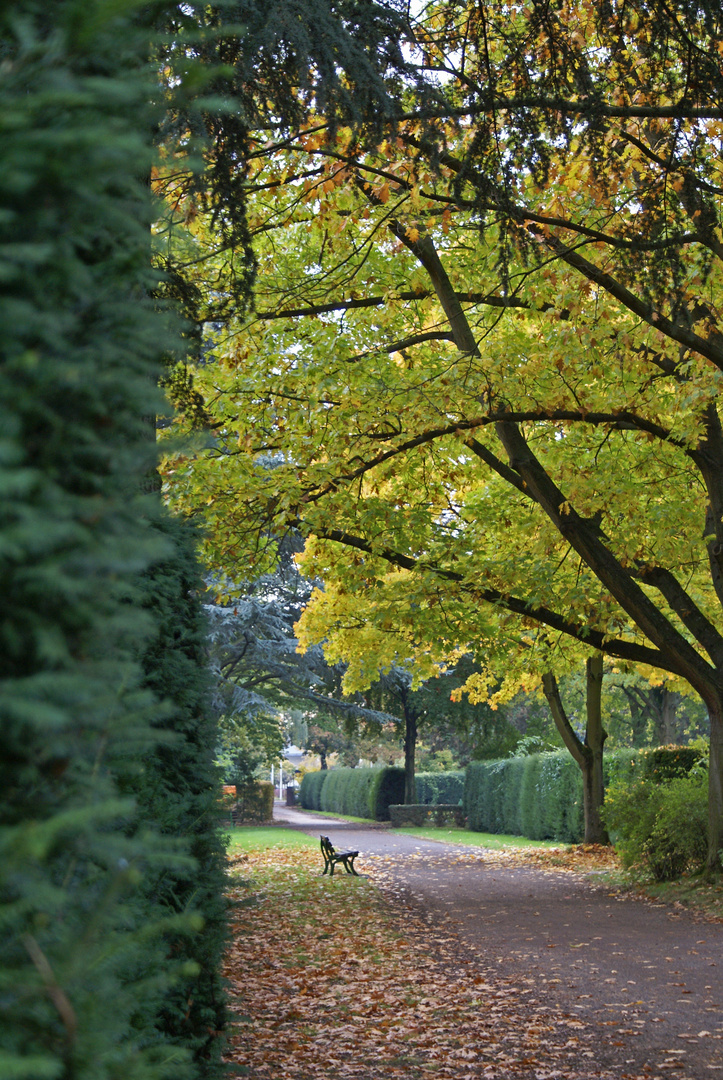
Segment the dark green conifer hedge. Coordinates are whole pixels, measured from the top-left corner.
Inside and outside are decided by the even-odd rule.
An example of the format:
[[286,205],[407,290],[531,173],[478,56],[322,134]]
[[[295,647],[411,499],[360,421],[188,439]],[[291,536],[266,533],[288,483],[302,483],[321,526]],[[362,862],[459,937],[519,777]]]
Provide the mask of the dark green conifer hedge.
[[[467,767],[464,805],[468,818],[468,826],[471,830],[525,836],[532,839],[552,839],[564,842],[580,842],[584,834],[584,822],[581,771],[568,752],[560,751],[491,761],[473,762]],[[611,779],[631,784],[640,779],[648,779],[658,783],[688,774],[702,756],[699,748],[667,746],[632,750],[621,749],[606,754],[604,766],[606,787]]]
[[370,768],[358,767],[354,768],[338,768],[307,773],[303,778],[300,790],[300,803],[304,808],[365,818],[378,821],[389,820],[389,805],[401,802],[404,795],[404,769],[392,767],[376,767]]
[[155,284],[149,260],[151,133],[158,127],[156,75],[148,61],[151,33],[134,5],[19,1],[0,15],[0,381],[0,1075],[25,1080],[151,1080],[218,1075],[223,1002],[217,963],[223,939],[222,864],[210,754],[214,737],[203,707],[201,642],[189,545],[162,516],[157,495],[140,493],[155,464],[153,429],[161,355],[176,345],[170,326],[149,299]]
[[329,774],[329,769],[310,772],[306,773],[302,779],[299,791],[299,801],[302,808],[314,810],[321,810],[321,790],[326,779]]
[[467,767],[464,805],[468,819],[468,826],[471,830],[526,836],[532,839],[555,839],[565,842],[579,842],[584,833],[581,774],[579,767],[566,751],[486,762],[473,762]]

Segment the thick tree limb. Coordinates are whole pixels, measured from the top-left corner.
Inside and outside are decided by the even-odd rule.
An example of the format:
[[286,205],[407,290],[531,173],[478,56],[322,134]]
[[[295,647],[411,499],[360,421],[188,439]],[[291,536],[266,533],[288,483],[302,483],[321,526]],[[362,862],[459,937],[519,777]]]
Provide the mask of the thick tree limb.
[[716,685],[715,672],[644,592],[601,539],[598,531],[592,523],[581,517],[572,507],[536,457],[516,424],[506,422],[497,425],[498,434],[510,460],[511,467],[520,474],[530,493],[558,530],[578,553],[618,603],[640,629],[695,687],[705,684],[712,689]]
[[622,639],[609,637],[599,630],[577,623],[542,605],[536,605],[510,594],[494,589],[478,587],[468,581],[459,573],[404,554],[388,547],[378,547],[361,537],[336,529],[320,529],[313,532],[317,538],[351,547],[382,559],[399,568],[431,574],[443,581],[452,583],[458,587],[460,592],[478,602],[483,602],[532,620],[566,635],[607,655],[634,663],[642,663],[678,674],[683,674],[681,668],[666,652]]

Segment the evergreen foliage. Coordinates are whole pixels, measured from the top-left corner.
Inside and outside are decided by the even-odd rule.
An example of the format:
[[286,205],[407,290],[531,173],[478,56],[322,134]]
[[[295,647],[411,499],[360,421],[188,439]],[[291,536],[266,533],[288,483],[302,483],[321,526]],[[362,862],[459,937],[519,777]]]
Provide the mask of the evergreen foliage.
[[321,810],[321,792],[325,781],[330,774],[329,770],[319,770],[312,772],[306,773],[302,779],[299,791],[299,798],[300,804],[304,809]]
[[462,801],[464,794],[465,771],[461,770],[440,773],[428,772],[420,772],[416,774],[416,786],[417,796],[420,804],[456,804]]
[[373,819],[379,821],[389,820],[389,805],[398,804],[403,800],[405,789],[405,771],[397,767],[387,767],[375,771],[374,785],[372,795],[371,806]]
[[221,796],[220,777],[214,761],[219,728],[209,704],[209,674],[206,663],[207,628],[199,599],[202,583],[194,548],[194,530],[184,522],[166,516],[155,527],[174,542],[174,554],[151,567],[143,579],[144,605],[154,617],[155,632],[141,656],[145,682],[163,706],[154,725],[163,735],[153,753],[146,758],[133,786],[142,821],[153,824],[163,837],[183,838],[184,850],[193,858],[146,878],[145,888],[149,901],[178,916],[194,911],[203,919],[203,933],[165,935],[169,950],[175,959],[183,962],[188,976],[163,998],[162,1029],[174,1042],[192,1050],[198,1074],[209,1078],[220,1073],[219,1040],[227,1019],[221,969],[226,941],[225,846],[220,830]]
[[321,793],[321,810],[364,818],[374,818],[372,797],[376,773],[382,773],[380,769],[342,767],[328,771],[328,776]]
[[404,795],[404,770],[396,767],[384,767],[360,768],[340,768],[308,773],[303,778],[300,793],[300,799],[302,807],[381,821],[389,819],[389,805],[402,802]]
[[[465,774],[464,806],[470,830],[526,836],[536,840],[552,839],[564,842],[580,842],[584,834],[581,775],[573,759],[565,752],[550,752],[506,759],[470,763]],[[702,829],[699,838],[703,847],[681,840],[681,846],[690,853],[685,864],[694,864],[700,850],[704,850],[704,813],[701,819],[698,786],[702,792],[707,778],[699,771],[706,750],[692,747],[662,747],[637,750],[619,749],[607,755],[605,765],[606,792],[612,791],[615,808],[604,813],[607,823],[620,831],[624,845],[630,842],[630,862],[650,860],[645,846],[656,827],[663,849],[668,843],[673,812],[666,814],[661,808],[668,805],[662,796],[653,803],[648,796],[655,789],[691,775],[697,777],[696,786],[680,788],[679,804],[683,805],[691,790],[691,820]],[[667,867],[677,861],[663,852],[660,865]],[[666,827],[655,825],[660,815]],[[680,835],[689,835],[681,824]]]
[[0,983],[0,1074],[24,1080],[71,1076],[76,1080],[150,1080],[217,1075],[222,999],[217,970],[224,925],[219,892],[222,872],[209,751],[213,738],[202,704],[204,688],[198,674],[202,632],[193,595],[190,546],[162,516],[157,494],[141,494],[156,461],[152,415],[163,408],[156,390],[162,356],[178,346],[176,332],[150,299],[157,277],[150,273],[150,134],[160,122],[155,70],[147,63],[152,31],[132,4],[25,3],[6,6],[0,16],[0,129],[4,160],[0,180],[0,542],[0,914],[3,926]]
[[582,781],[578,767],[571,757],[563,751],[488,762],[476,762],[467,767],[464,802],[469,828],[475,831],[521,835],[537,840],[552,839],[564,842],[579,842],[584,834],[582,795]]

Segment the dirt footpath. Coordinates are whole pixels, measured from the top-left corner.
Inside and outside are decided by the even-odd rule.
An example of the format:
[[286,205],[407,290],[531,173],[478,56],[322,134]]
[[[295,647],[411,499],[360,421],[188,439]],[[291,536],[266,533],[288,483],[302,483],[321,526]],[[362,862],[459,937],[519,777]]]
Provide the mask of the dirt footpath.
[[[574,873],[515,865],[491,852],[394,835],[382,829],[324,821],[324,829],[336,847],[359,848],[358,868],[374,877],[397,903],[421,908],[431,919],[444,921],[446,929],[487,973],[513,977],[525,1002],[543,1001],[548,1008],[600,1029],[595,1064],[604,1065],[622,1078],[671,1076],[700,1080],[723,1072],[723,924],[694,919],[690,914],[610,892],[594,878]],[[319,824],[286,811],[285,821],[318,836]]]

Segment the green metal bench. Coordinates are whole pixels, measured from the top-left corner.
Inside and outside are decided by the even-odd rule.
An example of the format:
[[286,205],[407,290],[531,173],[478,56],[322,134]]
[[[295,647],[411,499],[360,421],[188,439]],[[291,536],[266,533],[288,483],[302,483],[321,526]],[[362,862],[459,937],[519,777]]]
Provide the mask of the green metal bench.
[[359,855],[359,851],[336,851],[330,840],[327,836],[320,836],[320,843],[321,850],[324,860],[324,876],[328,871],[330,876],[333,876],[335,867],[339,863],[343,865],[347,873],[355,876],[359,876],[354,867],[354,859]]

